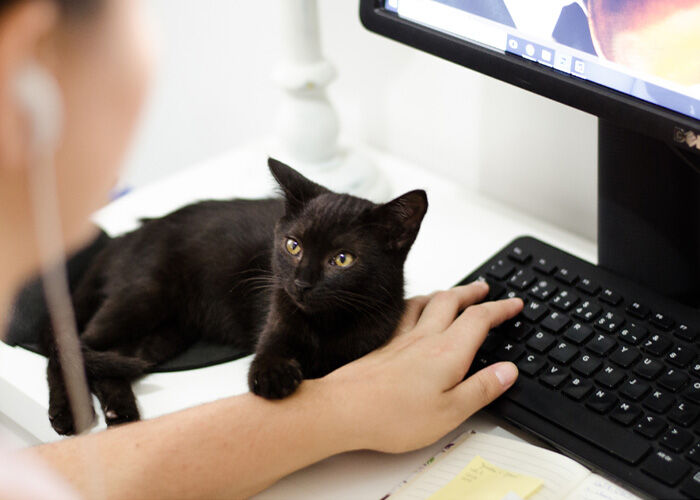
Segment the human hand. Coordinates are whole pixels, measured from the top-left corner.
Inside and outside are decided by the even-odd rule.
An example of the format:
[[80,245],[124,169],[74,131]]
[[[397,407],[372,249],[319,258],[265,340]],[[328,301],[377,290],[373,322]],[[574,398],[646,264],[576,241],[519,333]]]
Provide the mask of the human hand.
[[385,346],[331,373],[319,381],[325,386],[325,401],[337,411],[337,418],[348,439],[347,449],[371,449],[388,452],[403,452],[431,444],[506,391],[517,379],[517,368],[510,362],[497,363],[485,368],[463,381],[476,352],[490,329],[518,314],[524,305],[521,299],[511,299],[474,305],[488,294],[488,284],[479,282],[407,301],[406,312],[394,338]]

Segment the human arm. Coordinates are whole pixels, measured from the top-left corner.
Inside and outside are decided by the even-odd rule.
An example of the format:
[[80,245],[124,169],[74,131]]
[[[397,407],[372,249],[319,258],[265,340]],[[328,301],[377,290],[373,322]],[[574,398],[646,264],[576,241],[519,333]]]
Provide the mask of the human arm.
[[[520,312],[523,303],[518,299],[467,307],[487,295],[486,285],[474,284],[410,301],[398,334],[390,343],[318,380],[305,380],[291,397],[274,402],[248,394],[219,401],[162,417],[33,449],[88,498],[237,498],[249,496],[296,470],[339,452],[366,448],[390,452],[407,451],[432,443],[506,390],[514,382],[516,371],[511,363],[496,364],[461,382],[477,349],[490,328]],[[503,384],[495,375],[500,368]],[[86,467],[84,456],[93,467]]]

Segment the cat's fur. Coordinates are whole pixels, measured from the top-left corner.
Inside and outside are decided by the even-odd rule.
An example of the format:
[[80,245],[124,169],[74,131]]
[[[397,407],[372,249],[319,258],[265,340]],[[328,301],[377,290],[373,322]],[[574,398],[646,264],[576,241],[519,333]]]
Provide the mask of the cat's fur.
[[[164,217],[145,221],[140,229],[111,241],[94,259],[73,296],[91,390],[99,399],[109,425],[140,418],[130,382],[152,367],[174,357],[200,338],[237,346],[256,354],[249,371],[249,385],[252,392],[267,398],[283,398],[294,391],[303,378],[317,378],[385,343],[396,327],[404,308],[403,263],[416,237],[428,205],[424,191],[412,191],[382,206],[346,194],[337,194],[315,184],[280,162],[269,160],[269,166],[284,195],[283,199],[207,201],[184,207]],[[73,422],[51,333],[48,328],[43,339],[48,353],[49,415],[54,429],[61,434],[73,433]],[[332,265],[333,257],[342,251],[356,256],[350,267]],[[301,246],[301,254],[294,256],[286,249],[287,238],[294,238]]]

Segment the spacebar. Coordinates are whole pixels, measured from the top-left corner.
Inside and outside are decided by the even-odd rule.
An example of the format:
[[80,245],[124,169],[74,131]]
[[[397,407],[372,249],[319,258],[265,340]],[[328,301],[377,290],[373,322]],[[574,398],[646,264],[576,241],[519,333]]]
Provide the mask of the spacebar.
[[559,393],[547,389],[532,381],[521,376],[519,381],[503,396],[582,439],[631,464],[639,462],[649,451],[650,445],[647,441],[607,419],[596,414],[581,405],[576,403]]

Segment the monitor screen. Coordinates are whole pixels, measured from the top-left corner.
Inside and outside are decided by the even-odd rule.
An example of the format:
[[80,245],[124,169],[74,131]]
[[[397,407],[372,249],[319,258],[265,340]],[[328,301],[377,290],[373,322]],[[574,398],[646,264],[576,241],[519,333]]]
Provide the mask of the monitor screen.
[[385,0],[384,8],[405,20],[425,26],[502,53],[523,58],[560,72],[577,77],[696,119],[700,119],[700,0],[396,0]]

